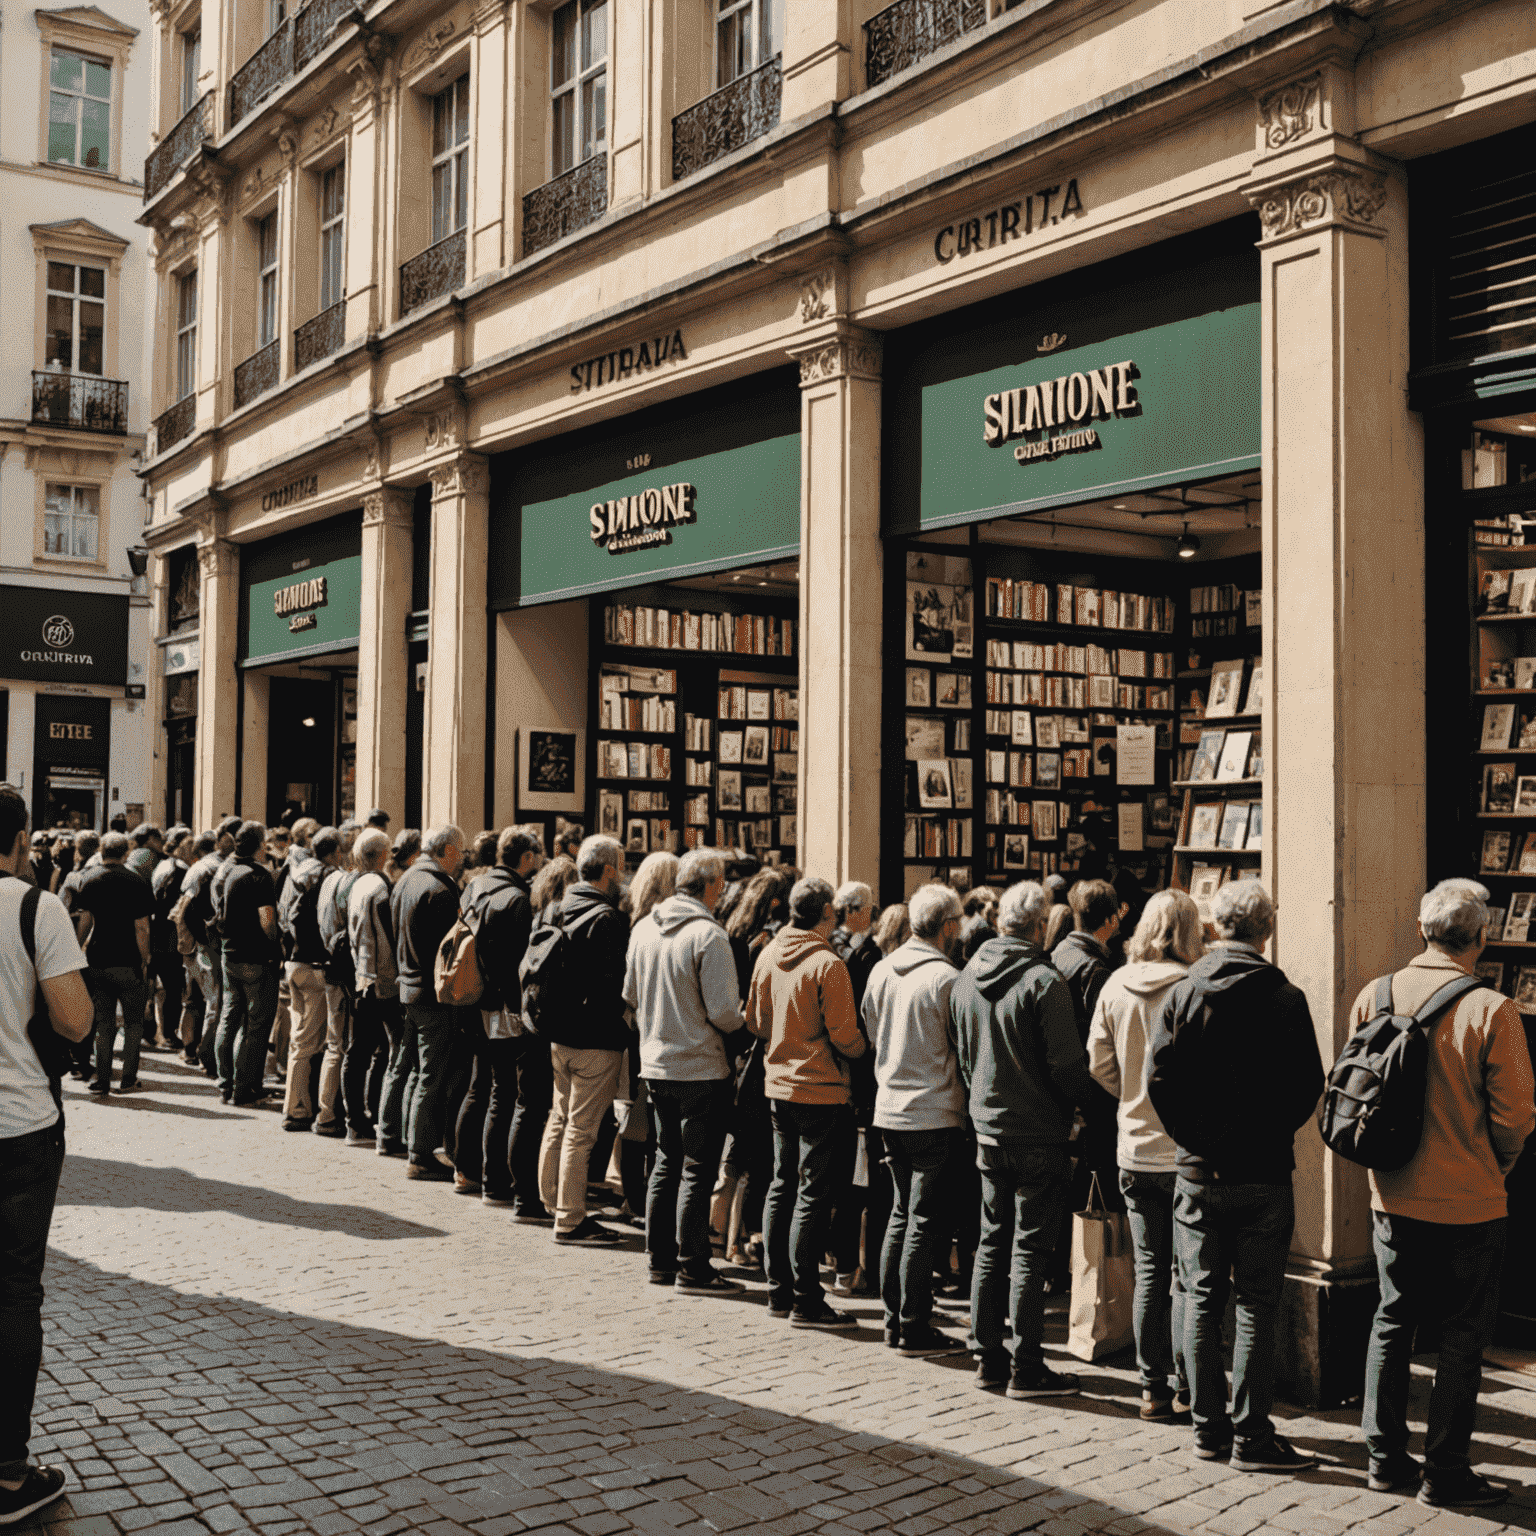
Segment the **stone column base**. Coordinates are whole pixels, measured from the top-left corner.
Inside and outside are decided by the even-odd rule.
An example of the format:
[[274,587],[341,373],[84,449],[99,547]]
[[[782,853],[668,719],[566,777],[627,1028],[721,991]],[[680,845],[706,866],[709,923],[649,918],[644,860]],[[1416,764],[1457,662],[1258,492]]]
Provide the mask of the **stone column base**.
[[1282,1292],[1277,1332],[1276,1397],[1309,1408],[1331,1408],[1362,1396],[1366,1346],[1379,1292],[1374,1269],[1365,1272],[1324,1276],[1287,1271]]

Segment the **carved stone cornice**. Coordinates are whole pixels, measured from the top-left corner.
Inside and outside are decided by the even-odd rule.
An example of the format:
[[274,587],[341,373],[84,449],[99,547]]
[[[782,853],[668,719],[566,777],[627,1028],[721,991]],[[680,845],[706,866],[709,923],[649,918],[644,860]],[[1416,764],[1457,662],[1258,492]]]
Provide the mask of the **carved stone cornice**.
[[1317,121],[1321,72],[1314,73],[1286,84],[1260,98],[1258,105],[1258,117],[1266,148],[1271,151],[1278,151],[1312,131]]
[[881,376],[883,363],[883,341],[877,334],[849,328],[804,346],[789,349],[791,356],[799,363],[801,389],[844,377],[878,380]]
[[1334,162],[1325,168],[1302,171],[1289,178],[1250,186],[1243,189],[1259,215],[1263,232],[1262,245],[1332,227],[1382,238],[1387,232],[1377,218],[1386,201],[1385,175],[1367,166]]
[[833,312],[836,304],[835,274],[831,269],[809,274],[801,280],[798,307],[799,322],[806,324],[829,317]]
[[374,527],[412,528],[413,524],[414,498],[411,490],[386,486],[382,490],[366,493],[362,499],[362,526],[365,530]]
[[232,541],[204,533],[199,536],[197,547],[197,556],[201,574],[204,579],[213,579],[224,573],[221,564],[227,572],[229,564],[238,559],[238,547]]
[[461,453],[428,468],[432,489],[432,498],[434,502],[477,493],[486,490],[488,468],[486,460],[480,455]]
[[461,413],[453,408],[428,413],[424,421],[424,451],[429,453],[458,448],[464,440]]

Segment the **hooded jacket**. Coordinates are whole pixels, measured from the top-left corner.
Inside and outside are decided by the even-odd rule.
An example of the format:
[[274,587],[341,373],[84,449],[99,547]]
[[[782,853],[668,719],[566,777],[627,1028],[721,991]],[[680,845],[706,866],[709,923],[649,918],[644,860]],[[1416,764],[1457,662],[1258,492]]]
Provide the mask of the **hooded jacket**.
[[1089,1030],[1087,1047],[1090,1071],[1098,1084],[1118,1102],[1117,1162],[1120,1168],[1136,1172],[1173,1174],[1177,1168],[1177,1149],[1152,1104],[1146,1087],[1151,1068],[1150,1042],[1153,1020],[1172,986],[1187,974],[1187,967],[1176,961],[1161,960],[1131,963],[1114,973],[1101,991]]
[[1064,937],[1051,953],[1051,961],[1066,981],[1070,990],[1080,1036],[1086,1044],[1090,1024],[1096,1010],[1099,996],[1112,974],[1113,965],[1107,948],[1090,933],[1076,929]]
[[1289,1185],[1294,1164],[1293,1135],[1314,1111],[1323,1087],[1323,1073],[1310,1012],[1304,995],[1249,945],[1228,943],[1212,948],[1168,993],[1154,1023],[1149,1091],[1152,1104],[1178,1148],[1179,1174],[1196,1181]]
[[858,1026],[852,986],[847,968],[824,937],[810,930],[785,927],[763,951],[753,972],[746,1010],[747,1029],[769,1043],[764,1054],[765,1097],[808,1105],[843,1106],[850,1102],[849,1060],[862,1056],[868,1047]]
[[521,988],[517,972],[527,948],[533,920],[528,880],[502,864],[477,874],[464,889],[460,902],[461,912],[477,916],[476,955],[485,984],[478,1006],[484,1012],[494,1012],[504,1007],[515,1015],[521,1012]]
[[558,921],[573,942],[575,960],[585,985],[585,997],[559,1023],[555,1040],[566,1049],[624,1050],[630,1042],[630,1031],[624,1017],[625,1002],[623,996],[630,934],[627,922],[610,897],[588,881],[579,881],[569,886],[561,903]]
[[1074,1105],[1094,1091],[1067,986],[1037,943],[1001,935],[984,942],[952,986],[949,1005],[960,1072],[968,1090],[969,1110],[979,1142],[992,1145],[1006,1139],[1046,1146],[1064,1145],[1071,1137]]
[[876,1090],[873,1123],[878,1128],[902,1131],[931,1131],[961,1126],[964,1118],[965,1099],[951,1034],[949,997],[959,973],[948,957],[928,941],[913,937],[874,967],[864,996],[864,1019],[868,1036],[874,1042]]
[[735,964],[726,932],[697,897],[679,893],[661,902],[630,931],[623,999],[634,1010],[640,1038],[641,1077],[660,1081],[713,1081],[731,1075],[722,1039],[743,1027]]

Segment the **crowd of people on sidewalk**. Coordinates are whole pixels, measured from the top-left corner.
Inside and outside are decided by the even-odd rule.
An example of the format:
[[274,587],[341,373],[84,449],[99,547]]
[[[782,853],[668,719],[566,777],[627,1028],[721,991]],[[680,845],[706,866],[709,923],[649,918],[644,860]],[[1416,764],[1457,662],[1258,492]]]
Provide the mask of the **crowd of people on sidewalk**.
[[[142,1048],[173,1050],[208,1074],[232,1106],[281,1101],[282,1126],[371,1152],[572,1247],[617,1247],[642,1230],[648,1282],[691,1296],[730,1296],[760,1272],[770,1314],[801,1330],[857,1327],[832,1296],[879,1297],[887,1346],[913,1358],[971,1352],[978,1386],[1018,1399],[1070,1396],[1083,1384],[1045,1361],[1046,1297],[1065,1286],[1072,1212],[1092,1197],[1126,1213],[1135,1250],[1134,1333],[1144,1421],[1191,1424],[1194,1456],[1246,1472],[1295,1473],[1317,1465],[1275,1431],[1276,1333],[1294,1218],[1294,1137],[1319,1104],[1324,1070],[1307,999],[1266,956],[1274,907],[1258,879],[1223,886],[1207,928],[1190,896],[1170,889],[1133,903],[1106,880],[1020,882],[999,893],[928,884],[881,913],[867,884],[841,885],[713,849],[652,854],[630,872],[620,842],[566,828],[547,858],[542,828],[516,825],[468,839],[455,825],[389,835],[385,811],[333,828],[301,818],[286,830],[232,817],[197,835],[185,827],[73,839],[77,866],[56,881],[16,794],[0,786],[0,866],[22,878],[0,881],[0,1176],[10,1179],[29,1137],[62,1151],[62,1119],[38,1058],[26,1059],[33,973],[92,1095],[135,1090]],[[1506,1215],[1504,1180],[1536,1122],[1530,1062],[1518,1012],[1498,992],[1476,987],[1435,1028],[1422,1145],[1406,1168],[1370,1176],[1382,1296],[1369,1347],[1364,1420],[1372,1486],[1450,1508],[1495,1502],[1507,1492],[1472,1470],[1470,1448],[1484,1346],[1491,1336]],[[1488,920],[1486,889],[1461,879],[1431,889],[1421,907],[1422,953],[1392,979],[1389,1000],[1409,1011],[1478,960]],[[1423,1464],[1408,1454],[1408,1357],[1416,1325],[1433,1319],[1442,1333]],[[0,1411],[0,1523],[41,1489],[25,1456],[30,1401]],[[6,927],[27,880],[59,891],[38,901],[34,972]],[[971,1301],[967,1336],[939,1327],[936,1288]],[[1237,1308],[1230,1390],[1222,1330],[1230,1298]],[[1380,1011],[1374,982],[1356,1003],[1352,1027]]]

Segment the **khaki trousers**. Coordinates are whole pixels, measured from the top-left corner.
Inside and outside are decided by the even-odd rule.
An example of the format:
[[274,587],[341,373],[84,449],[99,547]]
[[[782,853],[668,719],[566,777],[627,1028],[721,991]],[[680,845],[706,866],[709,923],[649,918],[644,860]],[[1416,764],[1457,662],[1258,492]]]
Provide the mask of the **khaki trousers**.
[[552,1102],[540,1149],[539,1182],[541,1200],[555,1216],[556,1233],[572,1232],[586,1217],[586,1194],[589,1157],[602,1117],[614,1100],[624,1053],[612,1050],[574,1049],[555,1044],[550,1047],[553,1082]]
[[285,1118],[292,1120],[312,1120],[314,1112],[310,1085],[312,1060],[323,1046],[326,1030],[325,978],[319,969],[302,962],[290,961],[285,967],[288,993],[290,1025],[285,1103]]
[[341,986],[326,982],[324,988],[327,1022],[325,1048],[319,1083],[318,1123],[331,1127],[342,1117],[341,1090],[343,1060],[350,1042],[352,1014],[352,1000]]

